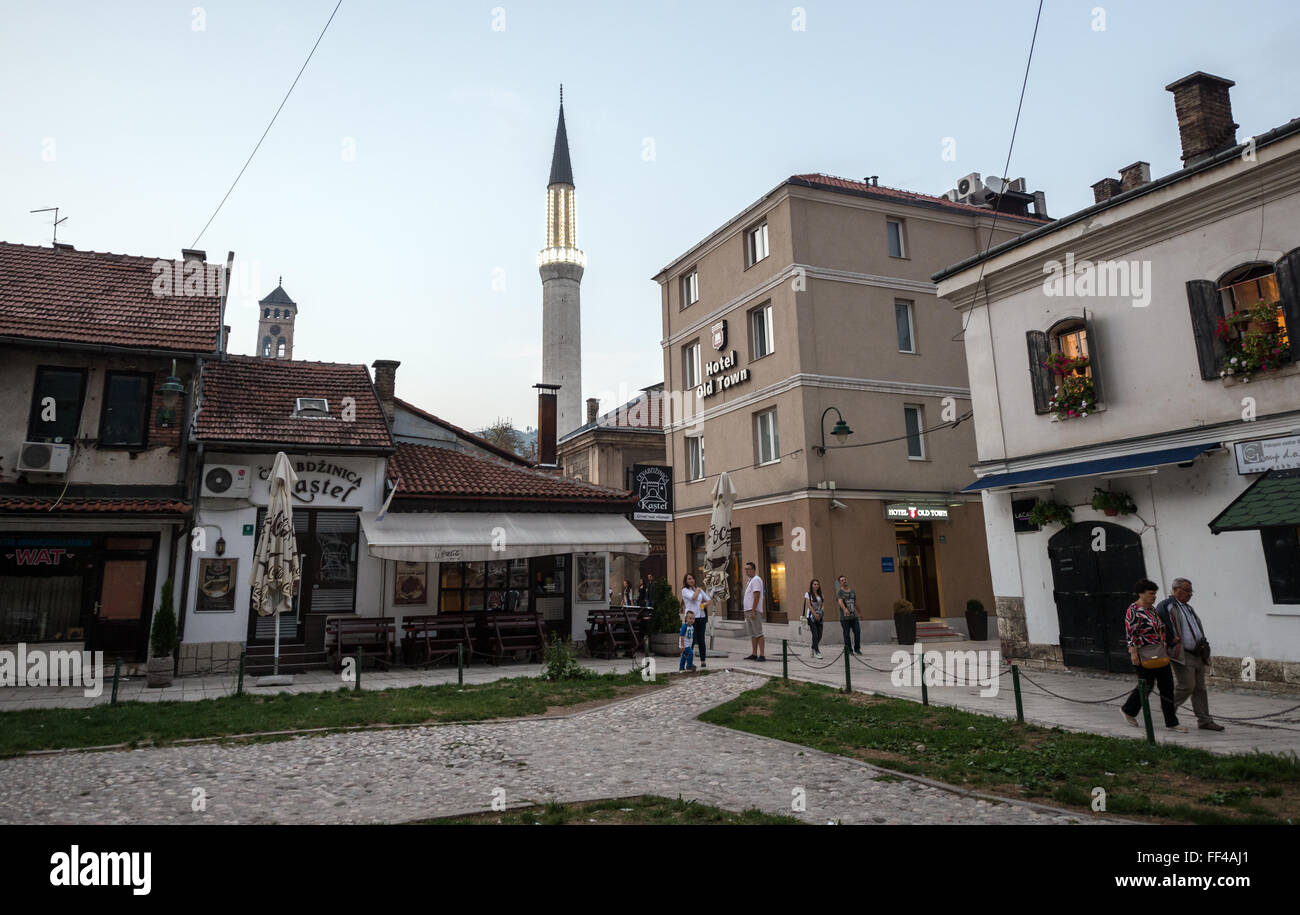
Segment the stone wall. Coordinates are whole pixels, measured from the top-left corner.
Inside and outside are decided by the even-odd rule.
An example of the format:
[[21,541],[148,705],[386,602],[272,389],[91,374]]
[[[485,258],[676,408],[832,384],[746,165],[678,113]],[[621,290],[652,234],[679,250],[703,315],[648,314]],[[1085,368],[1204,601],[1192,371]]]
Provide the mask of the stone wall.
[[180,647],[178,672],[181,676],[212,673],[234,673],[238,671],[239,659],[245,643],[241,641],[226,642],[183,643]]

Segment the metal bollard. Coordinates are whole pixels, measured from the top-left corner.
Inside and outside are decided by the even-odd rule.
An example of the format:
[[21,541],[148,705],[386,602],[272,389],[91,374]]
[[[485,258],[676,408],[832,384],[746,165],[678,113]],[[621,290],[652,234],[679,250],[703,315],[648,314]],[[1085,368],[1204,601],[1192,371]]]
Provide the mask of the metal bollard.
[[121,657],[115,658],[115,665],[110,704],[116,706],[118,699],[118,691],[121,668]]
[[1149,697],[1151,686],[1150,681],[1144,678],[1140,681],[1139,690],[1145,726],[1146,736],[1148,743],[1155,743],[1154,731],[1151,711]]
[[464,657],[464,647],[463,643],[458,643],[457,649],[458,667],[458,685],[463,685]]
[[784,639],[782,641],[782,675],[783,679],[788,680],[788,640]]
[[925,679],[925,655],[923,650],[918,656],[920,665],[922,700],[923,705],[928,706],[928,688]]
[[239,660],[237,688],[236,695],[243,695],[244,680],[246,663],[246,649],[242,649]]
[[845,663],[845,692],[852,692],[851,675],[851,670],[850,666],[851,658],[851,654],[847,643],[843,654]]
[[1016,710],[1017,721],[1024,724],[1024,717],[1020,683],[1020,675],[1018,665],[1011,665],[1013,683],[1013,687]]
[[361,671],[363,658],[362,649],[359,645],[356,650],[356,662],[355,691],[360,691],[361,687]]

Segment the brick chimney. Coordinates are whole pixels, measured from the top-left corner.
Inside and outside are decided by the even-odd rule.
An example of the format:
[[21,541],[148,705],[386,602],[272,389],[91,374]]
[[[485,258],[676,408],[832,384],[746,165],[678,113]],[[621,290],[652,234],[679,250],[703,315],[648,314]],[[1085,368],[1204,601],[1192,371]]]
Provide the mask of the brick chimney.
[[1173,93],[1180,135],[1184,167],[1189,167],[1237,144],[1235,129],[1240,126],[1233,122],[1228,90],[1236,83],[1226,79],[1197,71],[1166,86],[1166,90]]
[[539,466],[552,467],[557,466],[557,420],[558,416],[557,393],[560,386],[552,384],[537,384],[533,386],[538,390],[538,416],[537,449]]
[[382,407],[388,424],[391,429],[395,416],[395,374],[400,362],[395,360],[376,360],[372,365],[374,372],[374,388]]
[[1119,169],[1120,179],[1120,193],[1125,192],[1146,184],[1150,182],[1150,163],[1139,161]]
[[1121,182],[1115,178],[1107,177],[1092,185],[1094,193],[1094,203],[1101,203],[1106,201],[1117,195],[1121,192]]
[[599,399],[595,398],[588,398],[586,402],[587,408],[587,414],[586,423],[596,423],[599,411]]
[[222,327],[222,335],[221,352],[223,353],[228,352],[228,341],[232,326],[223,324]]

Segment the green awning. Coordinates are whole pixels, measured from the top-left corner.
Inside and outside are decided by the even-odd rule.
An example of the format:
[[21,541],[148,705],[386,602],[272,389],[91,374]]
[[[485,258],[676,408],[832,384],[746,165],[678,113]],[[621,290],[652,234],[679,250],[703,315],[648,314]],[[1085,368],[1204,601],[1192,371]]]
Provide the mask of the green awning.
[[1269,470],[1252,484],[1208,525],[1215,535],[1224,531],[1255,530],[1270,527],[1300,527],[1300,469]]

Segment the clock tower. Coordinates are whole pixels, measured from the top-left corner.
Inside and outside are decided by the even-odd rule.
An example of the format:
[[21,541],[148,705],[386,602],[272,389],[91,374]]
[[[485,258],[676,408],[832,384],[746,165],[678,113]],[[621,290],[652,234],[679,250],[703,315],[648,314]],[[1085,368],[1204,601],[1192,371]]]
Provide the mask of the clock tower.
[[293,359],[293,343],[294,325],[297,309],[296,303],[292,301],[280,284],[275,289],[258,303],[262,313],[259,317],[257,354],[263,358]]

